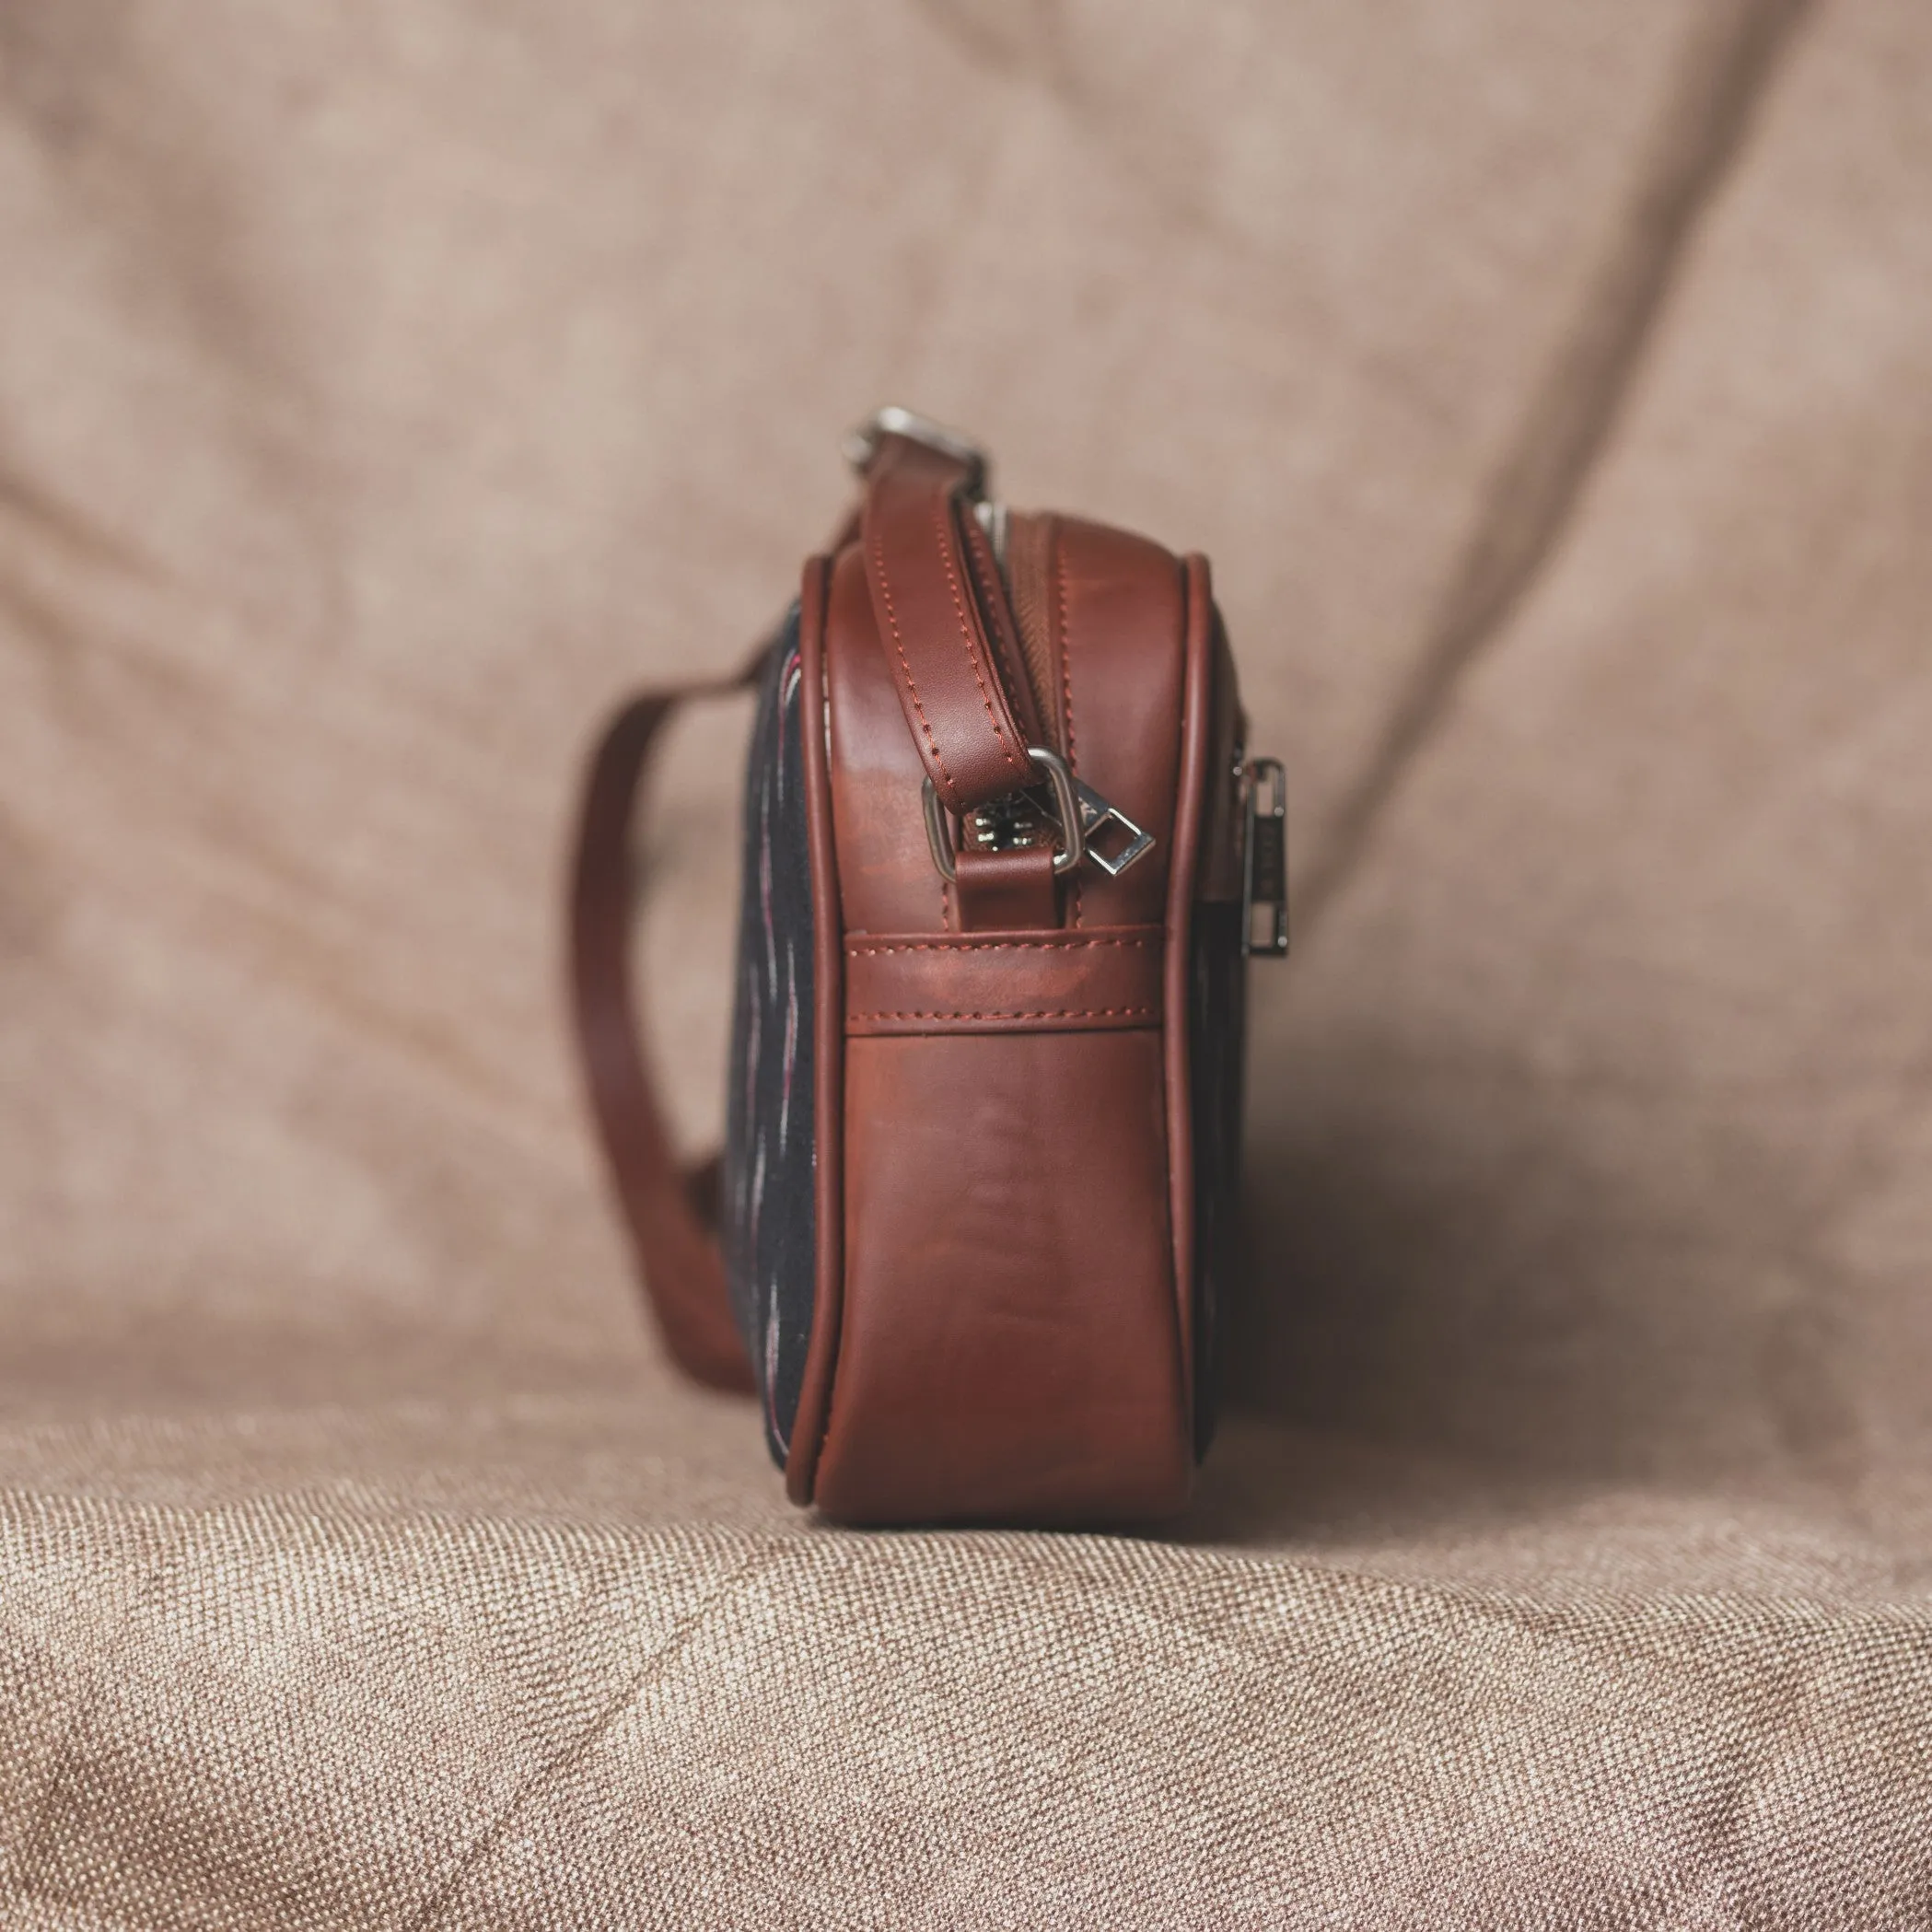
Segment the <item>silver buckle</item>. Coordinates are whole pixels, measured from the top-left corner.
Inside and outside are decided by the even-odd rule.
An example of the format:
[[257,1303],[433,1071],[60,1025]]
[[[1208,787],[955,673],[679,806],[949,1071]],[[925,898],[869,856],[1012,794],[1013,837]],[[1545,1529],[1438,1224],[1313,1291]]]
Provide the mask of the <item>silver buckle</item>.
[[[1286,829],[1286,801],[1285,768],[1279,760],[1263,758],[1249,761],[1244,767],[1247,780],[1242,904],[1242,947],[1244,954],[1280,958],[1289,952]],[[1257,940],[1254,915],[1257,906],[1273,914]],[[1265,811],[1261,806],[1263,786],[1270,795]]]
[[890,433],[918,442],[961,463],[968,470],[967,491],[972,497],[985,495],[990,484],[991,460],[986,451],[966,436],[923,415],[896,405],[887,405],[848,433],[842,442],[843,454],[862,477],[876,457],[880,437]]
[[[1074,872],[1088,854],[1083,829],[1083,814],[1070,770],[1059,754],[1042,747],[1030,747],[1027,755],[1051,778],[1063,847],[1054,855],[1052,870],[1056,878]],[[924,816],[930,851],[937,869],[945,880],[953,881],[957,875],[956,856],[943,807],[930,776],[923,782]]]

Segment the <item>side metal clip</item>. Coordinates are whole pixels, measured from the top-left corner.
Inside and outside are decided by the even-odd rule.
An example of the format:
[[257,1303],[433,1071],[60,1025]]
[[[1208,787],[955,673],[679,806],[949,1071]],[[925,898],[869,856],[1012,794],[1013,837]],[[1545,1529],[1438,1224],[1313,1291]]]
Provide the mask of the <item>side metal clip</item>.
[[[1246,828],[1243,877],[1243,949],[1250,956],[1283,957],[1289,951],[1286,832],[1286,800],[1285,768],[1279,760],[1259,757],[1246,764]],[[1256,929],[1256,912],[1264,914],[1260,933]]]

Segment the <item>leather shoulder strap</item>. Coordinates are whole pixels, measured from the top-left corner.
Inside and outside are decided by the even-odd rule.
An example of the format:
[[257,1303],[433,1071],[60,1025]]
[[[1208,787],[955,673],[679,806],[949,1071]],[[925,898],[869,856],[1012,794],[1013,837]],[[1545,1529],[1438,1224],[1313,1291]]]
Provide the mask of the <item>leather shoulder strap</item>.
[[962,495],[972,472],[959,458],[905,436],[881,435],[867,468],[860,525],[867,583],[892,679],[923,764],[948,809],[962,814],[1036,780],[1026,739],[1018,724],[979,611],[961,522]]
[[686,1171],[676,1159],[653,1080],[639,1045],[630,972],[634,903],[631,832],[634,801],[662,724],[688,699],[728,693],[753,682],[762,655],[737,679],[648,690],[621,707],[609,721],[589,763],[578,823],[571,907],[571,981],[574,1018],[594,1117],[645,1286],[671,1356],[694,1379],[716,1388],[749,1391],[754,1380],[731,1316],[716,1228],[716,1160]]

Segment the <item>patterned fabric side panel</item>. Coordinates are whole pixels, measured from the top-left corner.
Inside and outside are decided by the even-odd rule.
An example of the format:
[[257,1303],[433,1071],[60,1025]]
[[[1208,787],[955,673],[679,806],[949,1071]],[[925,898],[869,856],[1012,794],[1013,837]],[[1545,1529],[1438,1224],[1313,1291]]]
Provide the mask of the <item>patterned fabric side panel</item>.
[[1246,1019],[1246,957],[1242,949],[1241,909],[1238,903],[1201,902],[1194,907],[1190,996],[1190,1065],[1195,1201],[1195,1454],[1204,1457],[1214,1437],[1220,1379],[1219,1339],[1225,1298],[1237,1278],[1239,1264],[1243,1089]]
[[745,787],[745,842],[722,1205],[724,1251],[734,1315],[759,1381],[771,1454],[784,1467],[800,1392],[815,1300],[814,931],[801,732],[801,672],[797,609],[774,644],[762,681]]

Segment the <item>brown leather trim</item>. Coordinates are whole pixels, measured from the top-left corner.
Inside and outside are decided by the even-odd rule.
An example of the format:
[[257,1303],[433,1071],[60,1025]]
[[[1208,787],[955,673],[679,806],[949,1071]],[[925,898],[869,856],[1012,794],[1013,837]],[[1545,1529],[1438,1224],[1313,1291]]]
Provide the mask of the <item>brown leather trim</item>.
[[1181,564],[1186,594],[1187,634],[1178,806],[1167,912],[1167,962],[1165,1056],[1170,1225],[1173,1241],[1173,1274],[1182,1376],[1192,1422],[1193,1364],[1194,1188],[1188,995],[1191,975],[1193,906],[1209,786],[1214,696],[1215,616],[1207,559],[1192,553]]
[[786,1465],[786,1495],[801,1507],[812,1501],[819,1454],[829,1413],[843,1318],[844,1256],[844,1140],[843,933],[827,753],[825,634],[831,576],[831,560],[818,556],[805,565],[801,586],[800,640],[802,695],[800,708],[814,920],[815,1291],[813,1322]]
[[1023,931],[952,937],[870,935],[848,937],[845,948],[845,1025],[848,1035],[964,1032],[1109,1030],[1157,1027],[1161,1023],[1164,934],[1158,925],[1109,931],[1055,932]]

